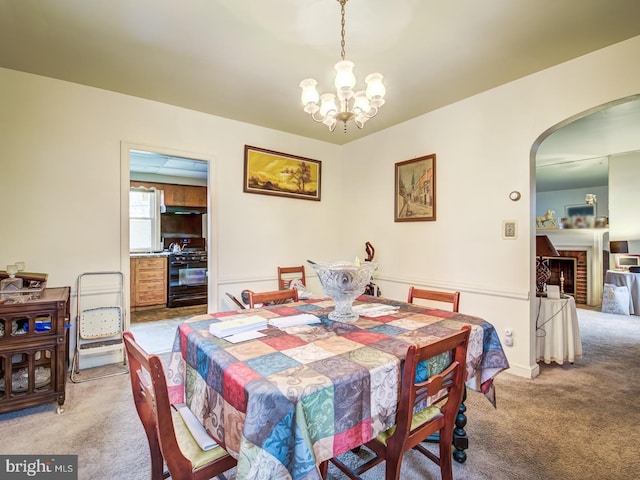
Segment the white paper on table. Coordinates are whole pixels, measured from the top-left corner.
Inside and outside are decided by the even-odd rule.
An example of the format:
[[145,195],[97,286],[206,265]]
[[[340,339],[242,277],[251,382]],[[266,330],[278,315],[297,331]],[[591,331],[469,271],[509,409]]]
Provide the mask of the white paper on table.
[[374,318],[382,316],[391,314],[396,312],[399,310],[396,308],[394,309],[390,309],[378,310],[370,312],[368,312],[365,314],[362,315],[369,318]]
[[363,316],[372,318],[381,316],[389,314],[398,311],[399,307],[395,307],[390,305],[376,304],[365,304],[353,307],[354,312],[358,313],[358,314]]
[[360,312],[364,313],[370,311],[377,310],[381,308],[386,308],[387,306],[382,304],[372,303],[363,303],[365,304],[361,304],[353,306],[353,311]]
[[320,319],[314,315],[307,313],[303,314],[274,318],[269,321],[270,325],[280,328],[283,328],[320,323]]
[[238,343],[257,338],[263,337],[267,336],[265,334],[257,331],[246,331],[248,332],[243,332],[236,334],[224,337],[225,340],[234,343]]
[[232,320],[228,320],[210,324],[209,328],[209,332],[214,335],[221,338],[240,333],[261,330],[267,328],[267,321],[261,317],[253,315],[251,316],[239,318]]
[[208,451],[218,446],[217,442],[207,433],[203,425],[198,420],[190,409],[185,405],[176,405],[176,408],[180,414],[185,424],[195,440],[203,451]]

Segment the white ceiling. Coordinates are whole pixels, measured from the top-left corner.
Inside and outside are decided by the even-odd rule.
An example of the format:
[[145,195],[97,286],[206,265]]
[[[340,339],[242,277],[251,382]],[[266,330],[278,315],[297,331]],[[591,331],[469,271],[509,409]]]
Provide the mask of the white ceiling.
[[200,160],[177,157],[156,152],[152,152],[137,150],[130,150],[129,156],[130,172],[159,175],[170,177],[180,177],[203,180],[208,178],[208,162]]
[[548,67],[640,34],[640,0],[350,0],[346,6],[346,57],[354,62],[360,88],[367,73],[382,72],[387,90],[386,105],[361,131],[349,123],[346,134],[340,126],[331,134],[324,125],[315,123],[301,110],[299,81],[310,76],[318,80],[320,92],[332,89],[333,67],[340,54],[340,7],[336,0],[63,0],[0,0],[0,66],[141,97],[330,142],[343,144]]
[[628,101],[612,105],[579,118],[561,127],[542,142],[536,156],[536,190],[540,192],[592,187],[608,185],[608,160],[610,156],[627,152],[640,151],[640,95],[636,95]]

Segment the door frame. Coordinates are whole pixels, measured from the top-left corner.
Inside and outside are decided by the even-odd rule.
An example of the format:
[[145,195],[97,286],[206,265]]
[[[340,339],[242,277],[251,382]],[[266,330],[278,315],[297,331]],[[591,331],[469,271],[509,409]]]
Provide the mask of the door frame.
[[214,184],[215,157],[212,155],[163,147],[154,146],[121,141],[120,163],[121,173],[121,191],[120,202],[121,206],[120,245],[120,270],[124,275],[123,296],[125,309],[124,330],[130,330],[130,300],[131,286],[130,281],[129,222],[130,155],[130,150],[139,150],[157,153],[160,154],[208,162],[207,191],[207,230],[206,237],[208,256],[208,310],[212,310],[212,306],[217,305],[217,286],[218,282],[217,270],[212,268],[212,265],[217,265],[217,250],[218,240],[215,227],[217,216],[212,208],[214,192],[210,185]]

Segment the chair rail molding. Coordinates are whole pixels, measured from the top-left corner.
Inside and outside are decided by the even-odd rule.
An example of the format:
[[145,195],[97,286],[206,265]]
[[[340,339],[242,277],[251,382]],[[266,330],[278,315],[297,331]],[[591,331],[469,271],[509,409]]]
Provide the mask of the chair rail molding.
[[410,286],[412,285],[418,288],[430,288],[444,290],[457,291],[477,294],[489,296],[494,296],[527,301],[531,298],[529,290],[510,289],[499,286],[489,287],[485,284],[455,283],[438,281],[433,279],[399,276],[375,275],[374,280],[377,282],[386,282]]

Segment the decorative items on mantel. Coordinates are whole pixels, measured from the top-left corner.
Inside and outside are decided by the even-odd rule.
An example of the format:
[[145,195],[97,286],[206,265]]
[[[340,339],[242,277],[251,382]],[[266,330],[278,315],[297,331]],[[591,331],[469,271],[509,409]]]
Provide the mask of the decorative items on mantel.
[[537,229],[554,229],[559,227],[555,218],[554,219],[555,212],[549,208],[544,215],[536,217]]
[[536,225],[537,229],[561,229],[608,228],[608,216],[597,216],[597,208],[596,195],[588,193],[586,195],[584,204],[568,205],[564,206],[565,216],[561,217],[559,223],[554,216],[556,212],[549,208],[544,215],[536,217]]
[[597,209],[596,194],[587,193],[585,197],[585,204],[571,205],[565,205],[565,212],[566,216],[561,220],[561,228],[602,228],[608,226],[608,221],[607,217],[597,217]]

